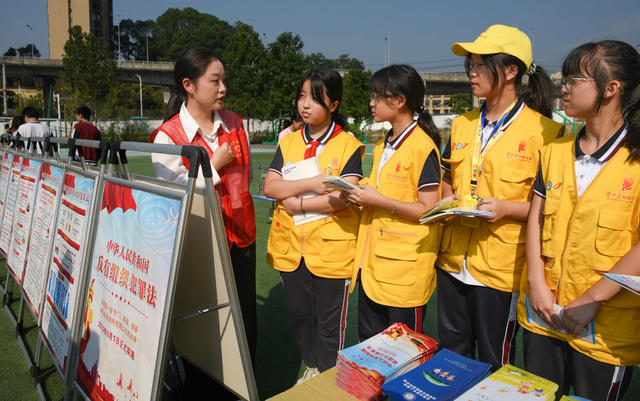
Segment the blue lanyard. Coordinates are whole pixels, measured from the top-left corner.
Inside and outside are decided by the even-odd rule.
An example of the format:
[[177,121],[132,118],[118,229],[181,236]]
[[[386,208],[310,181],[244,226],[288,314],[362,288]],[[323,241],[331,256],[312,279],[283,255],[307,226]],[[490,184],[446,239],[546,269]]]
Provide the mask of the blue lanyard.
[[[492,137],[498,132],[500,128],[503,124],[506,118],[510,115],[514,108],[518,105],[517,99],[513,107],[500,118],[494,127],[491,133],[483,145],[481,145],[481,154],[483,153],[486,147],[489,143]],[[481,125],[481,129],[484,130],[485,123],[486,109],[486,103],[485,103],[482,111],[480,123]]]

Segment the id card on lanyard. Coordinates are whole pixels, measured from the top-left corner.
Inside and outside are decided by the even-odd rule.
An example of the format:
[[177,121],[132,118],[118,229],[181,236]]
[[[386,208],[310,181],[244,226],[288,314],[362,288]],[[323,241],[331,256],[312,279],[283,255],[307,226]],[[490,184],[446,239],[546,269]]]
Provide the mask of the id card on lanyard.
[[[478,199],[476,191],[484,160],[487,153],[499,137],[504,130],[502,127],[507,119],[519,104],[517,99],[506,110],[501,116],[496,123],[484,144],[482,140],[486,117],[486,103],[483,108],[477,128],[475,144],[472,162],[472,166],[470,186],[470,194],[463,199],[463,206],[476,206]],[[461,218],[461,224],[475,228],[479,225],[479,221],[475,218]]]

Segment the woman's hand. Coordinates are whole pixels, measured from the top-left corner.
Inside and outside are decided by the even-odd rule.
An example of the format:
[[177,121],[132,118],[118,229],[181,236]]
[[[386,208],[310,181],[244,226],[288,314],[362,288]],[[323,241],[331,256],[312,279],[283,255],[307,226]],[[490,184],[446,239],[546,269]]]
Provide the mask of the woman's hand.
[[479,199],[476,208],[480,210],[488,211],[492,213],[492,216],[485,219],[490,223],[494,223],[505,217],[507,205],[506,206],[505,201],[492,197],[488,197]]
[[358,189],[351,191],[351,193],[344,193],[344,196],[348,202],[358,205],[379,205],[380,199],[384,197],[375,189],[371,186],[367,184],[363,185],[358,185]]
[[602,302],[592,300],[586,292],[585,294],[571,302],[565,307],[562,319],[562,324],[567,333],[573,336],[578,336],[582,330],[595,316]]
[[325,176],[321,174],[316,176],[306,179],[306,185],[308,190],[313,192],[319,195],[323,195],[335,191],[329,186],[325,185],[323,181]]
[[531,306],[538,315],[552,328],[557,331],[561,331],[563,328],[562,322],[559,315],[555,312],[554,305],[556,302],[556,298],[544,281],[536,284],[530,282],[530,288],[529,301]]
[[234,158],[234,154],[229,144],[228,143],[224,143],[218,147],[214,152],[211,158],[211,161],[217,172],[231,162]]

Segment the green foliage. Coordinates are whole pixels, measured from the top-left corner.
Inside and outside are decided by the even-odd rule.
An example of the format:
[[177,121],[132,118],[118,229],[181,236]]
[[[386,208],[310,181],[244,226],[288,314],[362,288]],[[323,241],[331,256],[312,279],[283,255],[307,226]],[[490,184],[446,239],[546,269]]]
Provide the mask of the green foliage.
[[472,97],[470,93],[457,93],[450,96],[451,108],[451,112],[455,114],[459,114],[464,113],[470,110],[471,108]]
[[64,46],[65,53],[63,57],[63,68],[59,75],[62,81],[61,92],[65,95],[63,103],[67,120],[73,119],[73,114],[78,106],[86,103],[93,111],[96,118],[101,116],[100,101],[114,84],[115,80],[115,63],[110,57],[106,42],[92,34],[83,33],[80,26],[74,26],[69,30],[70,38]]
[[[149,44],[153,44],[153,39],[151,35],[155,26],[155,21],[151,20],[138,20],[124,19],[119,22],[120,32],[120,49],[123,60],[146,60],[147,56],[147,35],[149,35]],[[114,58],[118,58],[118,24],[112,28],[112,46]],[[151,48],[149,50],[149,60],[154,61],[157,55],[152,53]]]
[[[109,90],[105,97],[102,107],[105,111],[103,118],[127,118],[133,116],[138,116],[140,112],[139,93],[139,84],[133,83],[121,83],[117,82],[109,88]],[[165,107],[162,89],[158,87],[143,86],[143,111],[145,116],[155,118],[163,117]]]
[[19,48],[9,47],[7,51],[2,56],[11,57],[41,57],[41,55],[35,44],[31,43]]
[[130,121],[118,122],[111,122],[108,127],[102,134],[102,139],[112,141],[130,141],[149,142],[149,136],[152,130],[146,122],[142,121]]
[[265,49],[258,33],[254,31],[253,27],[238,21],[234,26],[234,32],[228,37],[226,47],[222,55],[226,74],[227,96],[225,100],[225,108],[231,109],[246,117],[258,117],[263,115],[267,109],[265,95],[265,84],[264,80],[266,63],[265,58]]
[[22,111],[25,107],[30,106],[35,108],[39,111],[41,116],[45,115],[45,103],[43,94],[39,93],[35,96],[29,96],[23,93],[19,93],[14,95],[13,99],[14,105],[14,115],[21,115]]
[[340,107],[342,114],[354,118],[357,123],[367,119],[371,115],[369,105],[369,82],[372,72],[361,69],[352,69],[344,76],[343,83],[344,88],[342,103]]
[[192,47],[205,46],[213,49],[216,54],[223,54],[228,38],[233,32],[233,27],[225,21],[219,19],[211,14],[201,13],[190,7],[182,9],[170,8],[158,17],[152,28],[153,41],[149,42],[150,58],[153,54],[153,59],[169,61],[175,61],[182,52]]
[[318,52],[306,56],[305,59],[311,69],[321,67],[331,68],[333,69],[350,70],[355,69],[364,70],[364,66],[363,62],[357,59],[349,57],[348,53],[339,55],[337,59],[329,59],[325,57],[323,53]]

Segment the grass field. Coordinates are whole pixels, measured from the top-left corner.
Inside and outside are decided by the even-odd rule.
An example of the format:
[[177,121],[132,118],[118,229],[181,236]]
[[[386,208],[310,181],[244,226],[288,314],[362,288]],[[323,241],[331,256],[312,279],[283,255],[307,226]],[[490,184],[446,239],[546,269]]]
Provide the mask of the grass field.
[[[270,203],[256,199],[255,203],[257,232],[257,298],[259,333],[258,353],[255,369],[257,383],[261,399],[268,398],[285,390],[293,385],[302,369],[300,354],[291,330],[284,294],[278,273],[266,264],[266,244],[269,227],[268,215]],[[25,361],[15,336],[15,331],[6,313],[0,311],[0,401],[11,401],[38,400],[33,381],[29,374]],[[64,393],[62,381],[45,350],[42,360],[45,377],[45,390],[51,400],[61,400]],[[355,344],[357,340],[357,299],[356,292],[350,296],[346,341],[347,346]],[[427,308],[424,327],[425,333],[437,339],[436,298],[434,294]],[[129,164],[132,171],[153,176],[153,171],[149,157],[129,157]],[[29,347],[34,353],[37,336],[37,331],[30,314],[25,310],[25,328]],[[635,368],[635,378],[624,400],[640,400],[640,378],[638,368]],[[252,156],[254,165],[270,165],[273,153],[254,153]],[[518,357],[516,364],[522,368],[520,333],[517,338],[518,344]],[[252,186],[252,193],[257,193],[260,173],[256,173]],[[371,156],[366,156],[364,164],[365,174],[371,169]],[[19,302],[14,295],[14,301],[10,303],[11,309],[17,314]],[[6,268],[0,267],[0,278],[4,284],[6,277]]]

